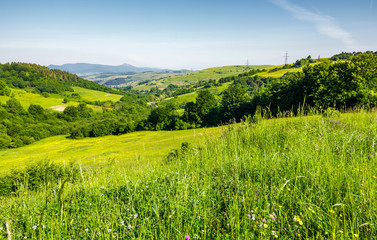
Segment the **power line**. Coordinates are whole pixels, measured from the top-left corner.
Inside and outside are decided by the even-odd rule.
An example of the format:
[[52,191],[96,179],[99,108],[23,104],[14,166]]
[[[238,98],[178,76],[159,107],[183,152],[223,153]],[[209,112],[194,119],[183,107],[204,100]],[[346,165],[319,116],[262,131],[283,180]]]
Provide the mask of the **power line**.
[[289,58],[288,53],[286,50],[286,53],[284,57],[285,57],[285,65],[289,64],[288,63],[288,56]]

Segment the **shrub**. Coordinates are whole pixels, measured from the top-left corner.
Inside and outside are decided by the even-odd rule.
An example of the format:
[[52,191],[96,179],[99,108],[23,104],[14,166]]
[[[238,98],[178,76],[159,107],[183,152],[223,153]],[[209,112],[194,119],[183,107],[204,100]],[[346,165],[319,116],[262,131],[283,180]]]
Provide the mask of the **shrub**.
[[37,190],[41,188],[48,183],[53,184],[57,184],[59,180],[68,179],[75,181],[79,175],[79,170],[78,166],[71,163],[67,166],[65,166],[61,163],[53,163],[47,160],[42,160],[36,162],[30,163],[23,169],[13,169],[10,173],[0,177],[0,196],[8,196],[12,194],[17,192],[21,187],[31,190]]

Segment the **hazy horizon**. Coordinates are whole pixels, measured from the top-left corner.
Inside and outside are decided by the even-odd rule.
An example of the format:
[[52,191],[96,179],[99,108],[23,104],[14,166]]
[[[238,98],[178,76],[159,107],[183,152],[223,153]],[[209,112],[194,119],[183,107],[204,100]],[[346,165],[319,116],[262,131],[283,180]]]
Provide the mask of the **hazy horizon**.
[[29,62],[44,65],[60,65],[70,63],[88,63],[118,66],[125,63],[140,67],[172,69],[193,69],[197,70],[212,67],[230,65],[244,65],[247,61],[251,65],[267,64],[272,65],[284,64],[284,57],[286,50],[289,55],[289,62],[311,55],[314,59],[319,56],[328,57],[343,51],[351,52],[358,51],[377,50],[377,27],[377,10],[373,0],[350,1],[270,0],[244,1],[240,0],[230,1],[180,1],[164,0],[156,2],[151,0],[133,1],[110,0],[105,2],[99,1],[35,1],[18,0],[2,3],[3,13],[0,18],[3,23],[0,27],[0,62]]

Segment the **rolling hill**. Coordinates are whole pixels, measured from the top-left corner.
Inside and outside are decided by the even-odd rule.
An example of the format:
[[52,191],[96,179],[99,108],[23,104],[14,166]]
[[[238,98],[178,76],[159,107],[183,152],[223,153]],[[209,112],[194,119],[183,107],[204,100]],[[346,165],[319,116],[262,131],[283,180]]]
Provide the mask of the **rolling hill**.
[[144,91],[153,88],[157,87],[162,90],[166,88],[170,84],[178,85],[179,86],[192,84],[197,83],[201,81],[207,81],[211,79],[215,80],[224,77],[233,75],[237,75],[244,72],[247,72],[253,69],[261,69],[272,66],[270,65],[251,65],[249,66],[244,65],[240,66],[229,66],[210,68],[179,76],[170,77],[152,81],[136,86],[132,89]]

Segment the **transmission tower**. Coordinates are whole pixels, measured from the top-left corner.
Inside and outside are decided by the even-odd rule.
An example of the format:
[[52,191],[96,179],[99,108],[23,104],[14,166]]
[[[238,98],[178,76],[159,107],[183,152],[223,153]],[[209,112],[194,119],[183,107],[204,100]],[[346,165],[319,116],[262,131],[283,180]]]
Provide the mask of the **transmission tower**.
[[289,58],[288,53],[286,50],[286,53],[284,57],[285,57],[285,65],[289,64],[288,63],[288,56]]
[[249,66],[249,60],[247,58],[246,65]]

